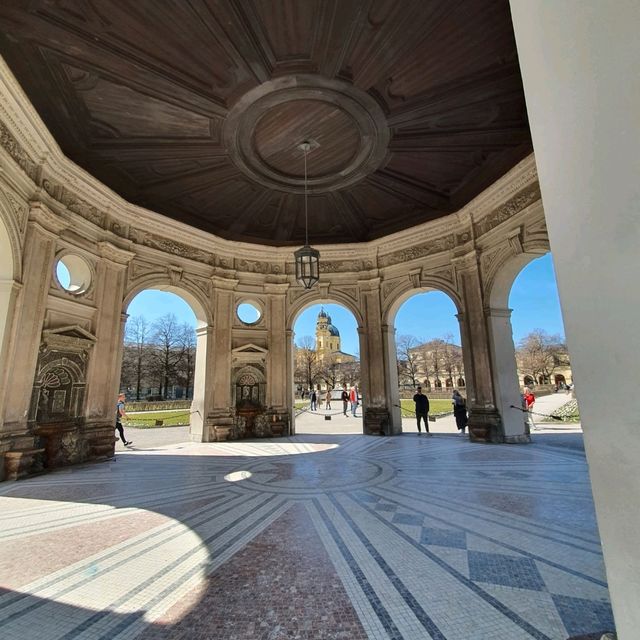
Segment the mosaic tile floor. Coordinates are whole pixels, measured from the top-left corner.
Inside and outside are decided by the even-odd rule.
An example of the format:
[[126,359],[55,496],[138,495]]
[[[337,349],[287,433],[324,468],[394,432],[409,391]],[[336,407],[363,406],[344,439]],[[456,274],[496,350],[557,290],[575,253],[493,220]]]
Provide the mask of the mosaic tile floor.
[[4,640],[55,640],[328,639],[554,640],[613,628],[584,455],[578,448],[537,444],[526,446],[481,446],[455,436],[419,436],[408,434],[392,439],[357,436],[305,436],[266,442],[169,445],[117,454],[116,460],[0,486],[0,637]]

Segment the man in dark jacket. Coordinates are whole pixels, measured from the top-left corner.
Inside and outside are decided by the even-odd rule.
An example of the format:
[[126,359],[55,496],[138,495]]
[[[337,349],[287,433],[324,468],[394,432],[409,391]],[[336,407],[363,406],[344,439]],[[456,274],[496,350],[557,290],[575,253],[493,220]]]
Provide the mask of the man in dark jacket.
[[349,400],[349,393],[348,393],[346,384],[344,384],[343,389],[341,393],[341,398],[343,405],[343,414],[345,417],[349,417],[347,413],[348,406]]
[[417,392],[413,398],[415,405],[415,412],[417,421],[418,435],[421,433],[421,419],[423,420],[426,434],[431,435],[429,432],[428,422],[429,402],[428,397],[422,393],[422,387],[418,385]]

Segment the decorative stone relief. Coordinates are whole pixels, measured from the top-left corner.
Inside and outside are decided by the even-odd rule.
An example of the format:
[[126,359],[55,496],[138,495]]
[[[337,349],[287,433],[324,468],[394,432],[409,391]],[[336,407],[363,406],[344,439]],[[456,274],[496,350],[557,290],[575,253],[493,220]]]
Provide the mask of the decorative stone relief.
[[398,277],[383,282],[382,287],[382,296],[383,300],[388,299],[393,293],[397,289],[402,286],[406,285],[407,279],[406,277]]
[[43,189],[52,197],[73,212],[78,214],[85,219],[94,224],[102,228],[105,222],[105,214],[96,207],[81,199],[65,187],[54,182],[48,179],[44,179],[42,183]]
[[179,284],[183,277],[184,271],[183,269],[174,265],[167,265],[167,272],[171,283],[174,287]]
[[86,367],[88,354],[95,343],[95,337],[81,327],[74,325],[43,332],[29,415],[29,420],[34,421],[39,425],[51,423],[76,423],[83,414],[86,379]]
[[128,274],[130,282],[133,282],[149,275],[162,273],[161,266],[150,263],[144,262],[135,258],[130,265]]
[[474,224],[474,231],[477,238],[481,236],[510,218],[541,198],[539,184],[537,183],[528,186],[518,193],[505,203],[495,209],[481,220]]
[[406,262],[421,258],[453,249],[456,245],[456,235],[452,233],[447,235],[437,238],[427,243],[420,245],[403,249],[381,256],[379,260],[379,265],[383,267]]
[[141,236],[142,238],[141,243],[146,246],[168,253],[208,264],[214,264],[214,254],[195,248],[174,240],[171,240],[155,234],[141,232],[138,230],[134,230],[138,243]]
[[28,215],[28,209],[27,205],[21,202],[8,191],[3,192],[9,202],[14,213],[17,225],[20,232],[24,231],[25,226]]
[[3,122],[0,122],[0,144],[35,184],[37,182],[38,172],[38,166],[29,156],[22,147]]

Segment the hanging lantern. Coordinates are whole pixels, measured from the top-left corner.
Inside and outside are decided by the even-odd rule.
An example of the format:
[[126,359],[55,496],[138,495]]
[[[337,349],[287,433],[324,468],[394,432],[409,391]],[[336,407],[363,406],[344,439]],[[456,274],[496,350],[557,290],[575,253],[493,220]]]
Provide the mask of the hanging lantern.
[[305,246],[294,252],[296,280],[303,285],[305,289],[311,289],[319,280],[319,251],[310,247],[308,240],[308,203],[307,180],[307,155],[312,145],[306,140],[297,147],[303,151],[304,157],[304,199],[305,221]]

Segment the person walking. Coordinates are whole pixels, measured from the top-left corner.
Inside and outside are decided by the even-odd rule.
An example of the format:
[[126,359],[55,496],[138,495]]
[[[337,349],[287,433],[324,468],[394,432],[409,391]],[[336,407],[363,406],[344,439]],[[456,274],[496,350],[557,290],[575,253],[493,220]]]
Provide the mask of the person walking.
[[310,410],[312,411],[316,411],[317,407],[317,394],[315,389],[313,389],[310,394]]
[[115,427],[118,432],[121,439],[124,445],[128,446],[132,444],[132,441],[127,441],[125,437],[124,430],[122,423],[122,419],[129,420],[125,410],[125,401],[126,397],[124,393],[120,393],[118,397],[116,412],[116,422]]
[[421,420],[423,420],[426,434],[431,435],[429,431],[428,423],[429,401],[427,396],[422,393],[422,387],[418,385],[417,392],[413,398],[415,405],[415,412],[417,421],[418,435],[421,435]]
[[457,427],[461,436],[465,436],[465,431],[468,421],[466,403],[465,398],[460,394],[458,390],[454,390],[452,397],[453,411]]
[[343,405],[343,414],[345,417],[349,417],[347,412],[349,401],[349,393],[348,393],[346,384],[344,384],[343,389],[341,393],[341,398]]
[[353,417],[357,417],[356,414],[357,407],[359,403],[359,398],[357,388],[355,384],[351,386],[349,394],[349,399],[351,406],[351,412]]
[[535,403],[535,396],[529,387],[524,387],[523,392],[523,401],[524,407],[523,407],[526,411],[526,416],[525,420],[528,425],[530,430],[539,430],[535,423],[532,416],[533,407]]
[[331,388],[328,388],[326,393],[325,402],[325,409],[327,410],[331,410]]

